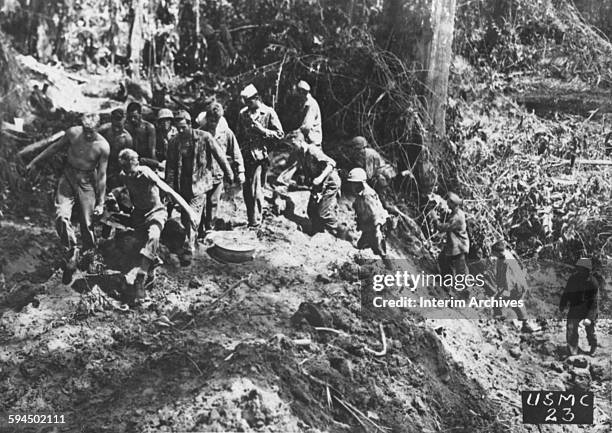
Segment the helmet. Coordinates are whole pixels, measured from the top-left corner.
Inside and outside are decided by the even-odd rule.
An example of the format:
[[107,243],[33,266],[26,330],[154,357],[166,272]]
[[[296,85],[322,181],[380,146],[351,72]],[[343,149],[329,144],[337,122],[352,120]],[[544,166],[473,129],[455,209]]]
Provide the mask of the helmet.
[[249,84],[241,91],[240,96],[246,99],[249,99],[257,95],[258,95],[258,91],[256,87],[252,84]]
[[507,247],[506,242],[502,239],[497,241],[492,245],[491,250],[495,252],[503,252]]
[[174,118],[178,120],[181,119],[183,119],[187,121],[188,123],[192,121],[191,116],[188,112],[184,110],[180,110],[176,115]]
[[456,193],[450,192],[448,194],[448,201],[453,204],[459,206],[461,206],[463,202],[463,201]]
[[367,179],[367,175],[364,169],[362,168],[354,168],[349,172],[347,180],[349,182],[365,182]]
[[350,142],[352,146],[356,149],[364,149],[368,147],[368,143],[366,139],[364,137],[360,136],[355,136],[357,137],[352,138]]
[[576,267],[580,267],[585,268],[589,270],[592,270],[592,260],[589,258],[580,258],[576,263]]
[[300,80],[297,84],[296,87],[298,90],[302,90],[308,92],[310,92],[311,89],[309,84],[305,81],[304,80]]
[[173,119],[174,117],[172,111],[166,108],[161,108],[163,109],[160,109],[157,116],[157,120],[168,119]]

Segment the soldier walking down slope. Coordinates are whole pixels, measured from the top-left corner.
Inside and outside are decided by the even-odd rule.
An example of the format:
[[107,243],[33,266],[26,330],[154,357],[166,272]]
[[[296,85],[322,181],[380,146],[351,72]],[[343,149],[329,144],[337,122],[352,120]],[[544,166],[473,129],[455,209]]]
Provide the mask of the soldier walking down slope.
[[589,258],[580,258],[576,264],[576,272],[571,275],[561,297],[559,308],[562,313],[569,305],[566,326],[566,335],[567,343],[570,355],[578,354],[579,348],[578,344],[579,340],[578,330],[581,322],[584,324],[591,355],[595,353],[597,346],[597,340],[595,332],[595,327],[598,314],[598,304],[599,292],[603,290],[604,281],[603,277],[593,270],[592,260]]
[[67,149],[67,158],[63,173],[59,180],[55,198],[56,220],[56,228],[64,250],[64,269],[62,281],[65,285],[71,282],[78,260],[78,252],[76,236],[71,221],[71,217],[74,205],[78,201],[80,229],[85,257],[91,256],[92,261],[96,246],[93,228],[93,217],[102,215],[106,188],[106,176],[110,147],[107,141],[96,130],[99,120],[98,114],[87,114],[82,117],[82,126],[76,126],[68,129],[64,137],[46,149],[28,164],[27,169],[32,170],[38,162],[63,149]]
[[[241,186],[245,181],[245,169],[242,154],[237,139],[225,120],[223,107],[219,103],[213,102],[206,111],[206,121],[204,127],[205,130],[211,133],[227,158],[235,175],[237,181]],[[218,163],[213,158],[213,187],[207,192],[206,205],[203,211],[198,233],[198,237],[204,237],[205,232],[213,229],[216,217],[218,205],[224,186],[223,179],[224,173]]]
[[[528,285],[526,279],[526,275],[517,258],[507,247],[505,240],[501,240],[492,245],[491,249],[497,259],[496,264],[496,284],[498,292],[497,295],[506,297],[513,300],[522,300],[528,291]],[[538,325],[528,320],[524,307],[514,307],[512,308],[522,325],[521,332],[534,332],[540,329]]]
[[125,276],[128,284],[136,286],[138,298],[143,295],[143,289],[146,277],[153,279],[154,265],[158,259],[160,236],[167,218],[166,209],[160,198],[160,190],[170,196],[190,218],[191,226],[195,227],[198,222],[198,217],[183,198],[167,184],[149,167],[140,165],[138,154],[130,149],[123,149],[119,155],[119,159],[122,169],[121,178],[127,189],[133,204],[133,209],[130,219],[130,225],[136,230],[136,234],[140,237],[146,239],[143,246],[140,250],[140,263]]
[[264,201],[263,190],[266,181],[269,162],[267,145],[283,138],[284,132],[277,114],[274,109],[264,104],[255,86],[249,83],[240,94],[246,106],[240,111],[238,120],[237,131],[238,141],[241,145],[245,168],[245,175],[246,179],[243,188],[244,198],[247,210],[248,223],[252,228],[261,225]]
[[387,255],[385,233],[385,226],[389,217],[388,213],[384,208],[376,192],[367,183],[367,176],[365,171],[361,168],[355,168],[350,171],[347,179],[353,190],[357,195],[353,205],[356,215],[357,230],[361,231],[362,235],[357,244],[357,249],[371,248],[373,252],[384,259]]
[[[191,128],[191,116],[185,110],[176,114],[178,134],[169,142],[166,166],[166,182],[186,200],[197,216],[199,223],[206,201],[207,194],[213,186],[213,174],[212,157],[216,160],[225,174],[229,182],[233,182],[234,178],[230,165],[224,153],[209,132]],[[197,238],[197,226],[193,228],[190,222],[191,215],[182,210],[181,216],[186,232],[186,237],[180,261],[183,266],[190,266]]]
[[290,156],[287,168],[278,176],[277,183],[286,185],[297,169],[301,168],[307,179],[311,179],[311,192],[307,208],[307,213],[312,225],[313,233],[321,232],[325,230],[337,236],[337,227],[338,197],[340,193],[341,181],[337,171],[335,161],[325,154],[319,147],[307,143],[302,140],[293,141],[295,148]]
[[378,151],[370,147],[366,139],[360,135],[351,139],[351,153],[350,157],[352,166],[361,168],[365,170],[367,177],[368,184],[376,191],[383,206],[390,214],[394,215],[398,214],[397,208],[392,204],[391,196],[393,195],[392,190],[393,181],[397,174],[395,168],[382,157]]

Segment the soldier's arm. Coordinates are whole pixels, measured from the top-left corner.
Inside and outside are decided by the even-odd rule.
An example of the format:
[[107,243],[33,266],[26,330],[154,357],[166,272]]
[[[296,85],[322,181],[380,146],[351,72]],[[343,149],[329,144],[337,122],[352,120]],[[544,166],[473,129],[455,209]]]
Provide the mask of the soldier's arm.
[[316,186],[320,185],[327,176],[332,172],[336,165],[335,161],[326,155],[318,148],[313,148],[314,155],[318,162],[325,165],[325,166],[321,174],[311,181],[315,187]]
[[232,131],[228,131],[228,137],[229,135],[227,150],[227,154],[231,155],[234,163],[237,174],[244,173],[245,171],[244,163],[242,154],[236,137]]
[[234,177],[233,172],[226,156],[221,150],[215,139],[210,134],[207,140],[208,140],[211,151],[213,156],[218,163],[224,172],[229,181],[233,182]]
[[293,176],[297,170],[299,164],[299,160],[296,152],[292,152],[289,157],[287,163],[287,167],[277,176],[276,183],[282,185],[288,185]]
[[106,194],[106,186],[107,168],[110,151],[110,147],[107,141],[103,138],[101,138],[101,144],[100,142],[101,151],[98,162],[97,175],[97,197],[96,204],[101,205],[104,203]]
[[284,133],[282,125],[280,121],[276,112],[272,110],[270,113],[268,124],[264,128],[266,138],[270,138],[280,140],[284,137]]
[[316,107],[312,104],[308,104],[301,124],[299,128],[306,135],[313,127],[317,116],[317,112]]
[[174,202],[178,204],[185,212],[190,215],[191,220],[193,226],[196,227],[199,223],[197,216],[187,202],[183,198],[180,194],[179,194],[169,185],[161,179],[153,171],[150,177],[159,188],[163,192],[170,196]]

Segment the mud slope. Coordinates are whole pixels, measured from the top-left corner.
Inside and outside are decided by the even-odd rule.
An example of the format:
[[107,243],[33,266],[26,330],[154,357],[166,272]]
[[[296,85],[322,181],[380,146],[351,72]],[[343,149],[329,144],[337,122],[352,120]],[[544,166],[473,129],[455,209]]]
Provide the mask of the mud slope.
[[[39,284],[36,270],[52,264],[52,257],[27,249],[12,256],[4,254],[3,273],[15,268],[4,289],[15,291],[15,278],[32,278],[35,295],[24,305],[5,305],[0,324],[0,431],[66,432],[255,431],[260,432],[483,432],[524,431],[515,407],[520,397],[516,391],[525,387],[544,390],[551,382],[549,362],[559,341],[551,339],[552,352],[544,356],[536,339],[518,343],[520,336],[513,328],[484,318],[478,323],[458,319],[441,324],[389,311],[375,315],[361,308],[357,275],[374,256],[355,250],[350,244],[323,233],[310,238],[284,217],[268,215],[260,231],[249,232],[237,223],[245,219],[242,204],[226,198],[221,213],[230,215],[236,230],[259,244],[255,261],[233,267],[212,260],[202,244],[192,269],[176,267],[169,255],[148,301],[138,309],[125,311],[95,285],[82,294],[60,284],[59,272]],[[66,424],[6,425],[7,414],[63,414]],[[2,225],[4,251],[17,250],[23,236],[33,236],[30,228],[16,223]],[[376,356],[364,349],[381,350],[379,324],[383,325],[388,347],[385,356]],[[56,243],[51,231],[36,237],[46,252]],[[293,193],[299,214],[304,216],[307,194]],[[517,360],[508,354],[509,345],[521,344],[522,354]],[[38,257],[36,264],[20,267],[25,258]],[[342,204],[343,220],[351,220],[347,203]],[[597,395],[605,395],[604,385],[597,385]],[[593,383],[606,383],[601,376]]]

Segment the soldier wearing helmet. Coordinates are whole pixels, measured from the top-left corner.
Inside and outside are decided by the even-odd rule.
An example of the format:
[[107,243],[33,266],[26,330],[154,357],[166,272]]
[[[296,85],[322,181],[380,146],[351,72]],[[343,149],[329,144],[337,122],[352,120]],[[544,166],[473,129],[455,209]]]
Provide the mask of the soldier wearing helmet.
[[338,235],[337,218],[337,204],[341,186],[341,181],[336,168],[336,162],[315,145],[307,143],[303,140],[293,141],[294,149],[288,160],[287,167],[277,178],[277,184],[288,184],[296,171],[300,168],[312,186],[307,209],[307,214],[312,225],[313,233],[327,231],[335,235]]
[[357,244],[357,248],[362,249],[371,248],[374,253],[384,258],[387,258],[385,234],[383,230],[389,216],[388,212],[384,209],[376,191],[367,184],[367,175],[364,169],[360,168],[354,168],[349,173],[347,180],[351,187],[352,191],[356,193],[356,198],[353,204],[353,208],[356,214],[357,229],[361,231],[362,235]]
[[351,164],[355,167],[359,167],[365,170],[367,177],[368,184],[376,191],[385,209],[391,214],[397,215],[398,211],[391,201],[393,181],[397,175],[395,168],[389,163],[374,149],[370,147],[366,139],[360,135],[350,140],[350,152]]
[[584,324],[587,340],[590,346],[590,354],[593,355],[597,347],[597,340],[595,332],[595,325],[598,315],[598,302],[599,292],[603,290],[604,280],[602,276],[593,269],[593,261],[589,258],[580,258],[576,264],[576,272],[569,279],[560,300],[559,308],[562,313],[568,305],[566,329],[566,339],[570,355],[578,354],[579,350],[578,344],[579,340],[578,328],[581,322]]
[[162,162],[166,160],[167,155],[168,143],[178,132],[176,128],[172,124],[174,117],[172,111],[166,108],[161,108],[157,115],[156,150],[156,157],[158,161]]

